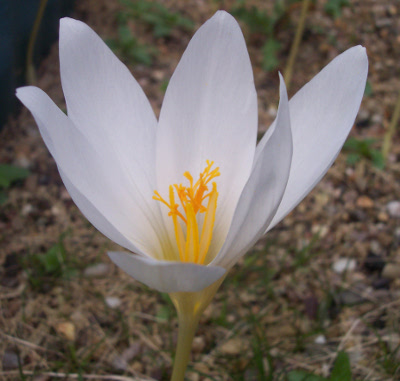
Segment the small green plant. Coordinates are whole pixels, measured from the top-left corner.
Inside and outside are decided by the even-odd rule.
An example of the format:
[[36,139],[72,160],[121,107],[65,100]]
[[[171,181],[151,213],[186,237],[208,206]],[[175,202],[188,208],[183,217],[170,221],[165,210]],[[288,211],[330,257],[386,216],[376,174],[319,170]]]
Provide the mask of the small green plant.
[[345,352],[341,351],[337,355],[331,374],[329,378],[322,377],[305,371],[291,371],[287,376],[287,381],[352,381],[352,377],[350,364],[349,357]]
[[143,0],[119,0],[126,8],[126,12],[123,13],[123,17],[127,19],[132,18],[145,24],[151,29],[155,38],[168,37],[171,35],[173,29],[178,28],[184,30],[192,30],[194,26],[193,22],[189,19],[176,12],[171,11],[162,4],[158,2]]
[[382,152],[374,148],[373,147],[376,142],[375,139],[368,138],[364,139],[359,139],[352,137],[345,142],[344,146],[344,150],[348,153],[347,158],[347,164],[355,164],[363,158],[371,160],[374,166],[380,169],[383,169],[385,165],[384,156],[383,158]]
[[0,205],[4,204],[7,199],[7,195],[5,191],[14,183],[20,180],[23,180],[28,177],[30,173],[27,169],[12,165],[6,164],[0,164]]
[[60,235],[58,242],[52,246],[45,253],[37,253],[31,254],[22,260],[22,264],[27,274],[30,283],[32,287],[41,291],[44,291],[53,286],[54,286],[58,279],[63,278],[67,279],[77,274],[77,271],[71,265],[71,260],[67,257],[64,244],[64,240],[66,233]]
[[367,80],[365,90],[364,95],[368,97],[369,95],[370,97],[373,93],[372,85],[371,85],[370,81]]
[[294,268],[298,268],[306,266],[310,261],[313,258],[319,254],[318,252],[313,250],[319,239],[319,233],[315,233],[311,238],[310,242],[302,247],[301,249],[297,250],[296,251],[294,259],[293,266]]
[[282,1],[275,1],[273,9],[271,13],[253,6],[249,8],[245,6],[245,1],[240,1],[238,6],[237,6],[230,12],[236,17],[247,25],[252,34],[260,34],[265,36],[265,40],[262,49],[263,56],[262,65],[263,69],[267,71],[271,71],[277,68],[279,64],[278,55],[282,45],[276,40],[275,35],[277,25],[287,13],[286,7],[286,3]]
[[140,43],[135,36],[134,36],[126,23],[122,22],[118,28],[118,38],[107,41],[109,47],[126,60],[136,63],[142,64],[147,66],[151,65],[153,60],[153,56],[156,54],[156,50]]
[[325,4],[324,8],[325,12],[331,16],[335,19],[339,18],[341,16],[342,8],[346,6],[350,6],[350,4],[349,0],[328,0]]

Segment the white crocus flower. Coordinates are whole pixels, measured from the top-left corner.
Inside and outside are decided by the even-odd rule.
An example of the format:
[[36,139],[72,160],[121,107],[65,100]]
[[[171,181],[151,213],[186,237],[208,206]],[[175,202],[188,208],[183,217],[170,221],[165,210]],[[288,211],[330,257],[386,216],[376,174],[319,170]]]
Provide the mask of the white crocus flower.
[[46,144],[56,162],[65,186],[76,204],[93,225],[105,235],[130,251],[109,253],[111,259],[132,277],[159,291],[170,293],[180,315],[193,318],[181,319],[182,331],[194,331],[184,326],[187,321],[197,321],[201,312],[209,302],[227,272],[264,233],[272,228],[294,208],[322,178],[338,154],[354,122],[365,88],[368,64],[365,50],[362,46],[353,47],[336,58],[288,102],[285,86],[281,77],[279,109],[276,120],[257,146],[257,99],[251,65],[243,36],[237,22],[227,12],[219,11],[200,28],[190,42],[169,83],[158,122],[143,91],[127,69],[96,34],[84,23],[66,17],[60,21],[60,65],[62,85],[68,112],[67,117],[43,91],[33,86],[17,89],[17,96],[33,114]]

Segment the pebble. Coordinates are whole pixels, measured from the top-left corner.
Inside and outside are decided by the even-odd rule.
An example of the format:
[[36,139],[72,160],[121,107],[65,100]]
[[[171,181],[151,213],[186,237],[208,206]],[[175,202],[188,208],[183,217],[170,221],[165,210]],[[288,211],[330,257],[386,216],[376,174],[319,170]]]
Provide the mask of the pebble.
[[246,350],[247,346],[247,344],[240,338],[232,338],[221,345],[219,349],[223,354],[230,355],[237,355],[241,353]]
[[388,212],[390,216],[396,218],[400,218],[400,201],[391,201],[386,205],[387,209]]
[[18,363],[18,357],[16,353],[9,351],[5,351],[3,355],[2,362],[2,366],[3,370],[9,370],[18,368],[19,364]]
[[200,379],[200,375],[198,373],[192,372],[188,372],[186,376],[189,379],[187,380],[194,381],[199,381]]
[[91,278],[94,277],[102,277],[108,274],[110,270],[110,266],[108,264],[102,263],[99,263],[86,267],[84,271],[84,276]]
[[361,196],[357,199],[356,203],[357,207],[364,208],[366,209],[371,208],[374,206],[374,202],[373,201],[370,197],[366,196]]
[[400,278],[400,265],[398,264],[387,263],[383,269],[382,273],[382,277],[390,280],[394,280]]
[[365,299],[359,294],[349,290],[346,290],[342,292],[338,295],[341,304],[346,305],[353,305],[358,304],[364,302]]
[[327,343],[326,337],[323,335],[319,335],[315,338],[314,342],[317,344],[323,345]]
[[141,352],[142,348],[142,346],[140,342],[136,342],[122,352],[122,354],[115,357],[114,358],[111,365],[115,369],[121,371],[126,371],[128,367],[128,363]]
[[106,305],[110,308],[113,309],[117,309],[121,304],[121,300],[119,298],[115,297],[106,297],[105,300]]
[[341,274],[345,271],[353,271],[356,267],[356,262],[354,259],[346,258],[341,258],[335,262],[332,266],[333,271],[339,274]]
[[383,121],[383,116],[380,114],[374,114],[372,117],[372,122],[375,124],[381,124]]
[[276,117],[277,113],[277,108],[273,105],[271,105],[268,109],[267,111],[270,116],[274,118]]
[[206,345],[204,338],[201,336],[197,336],[193,339],[192,348],[192,349],[194,353],[202,353]]
[[56,330],[63,338],[73,342],[76,338],[76,331],[75,326],[73,323],[69,322],[63,322],[58,324],[57,324],[55,328]]
[[385,212],[379,212],[377,218],[378,216],[378,220],[382,222],[387,222],[389,219],[389,215]]
[[28,216],[33,210],[34,212],[34,208],[32,204],[26,204],[22,207],[21,212],[21,214],[24,216]]

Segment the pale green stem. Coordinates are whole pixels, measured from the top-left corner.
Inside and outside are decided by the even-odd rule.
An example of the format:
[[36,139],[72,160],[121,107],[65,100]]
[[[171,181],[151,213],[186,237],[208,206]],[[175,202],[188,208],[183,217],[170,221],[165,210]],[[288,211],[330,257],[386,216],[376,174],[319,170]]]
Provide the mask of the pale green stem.
[[397,100],[390,124],[386,133],[385,134],[382,149],[382,154],[385,160],[385,162],[389,153],[393,136],[400,117],[400,92],[399,92]]
[[299,23],[296,32],[295,36],[290,52],[288,61],[284,72],[284,76],[287,90],[289,90],[291,82],[295,60],[297,56],[299,46],[303,35],[306,17],[310,3],[310,0],[302,0],[302,8]]
[[171,381],[183,381],[186,369],[190,358],[192,342],[202,313],[209,304],[226,275],[226,274],[213,284],[201,291],[197,292],[179,292],[169,294],[172,301],[177,311],[179,328],[178,335],[178,339]]
[[30,36],[28,44],[27,56],[26,61],[26,77],[28,84],[35,84],[36,80],[36,76],[34,67],[33,62],[33,58],[34,46],[36,41],[37,35],[47,3],[47,0],[40,0],[39,8],[37,12],[36,16]]
[[199,318],[182,314],[178,312],[179,327],[177,347],[174,362],[173,370],[172,374],[171,381],[183,381],[188,363],[190,358],[192,344],[195,333],[198,326]]

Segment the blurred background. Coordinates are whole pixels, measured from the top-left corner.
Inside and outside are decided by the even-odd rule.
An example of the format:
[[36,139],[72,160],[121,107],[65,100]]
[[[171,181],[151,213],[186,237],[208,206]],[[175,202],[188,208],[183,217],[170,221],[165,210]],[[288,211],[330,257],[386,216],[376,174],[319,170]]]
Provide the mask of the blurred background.
[[[177,325],[174,309],[168,296],[149,289],[118,270],[108,259],[105,252],[118,247],[93,228],[75,206],[61,181],[55,164],[44,145],[31,115],[14,98],[15,88],[25,83],[38,85],[65,111],[65,105],[60,82],[57,39],[58,19],[67,15],[83,21],[92,27],[127,66],[141,85],[158,115],[169,79],[194,32],[220,8],[233,14],[242,27],[252,62],[259,103],[259,131],[261,137],[277,115],[279,71],[283,73],[291,96],[336,56],[350,47],[360,44],[366,47],[370,65],[365,95],[354,127],[334,166],[309,196],[234,267],[203,316],[194,343],[187,379],[192,380],[400,380],[400,137],[399,128],[400,100],[400,3],[396,0],[230,0],[164,0],[47,0],[1,0],[0,5],[0,350],[0,380],[29,380],[77,379],[138,380],[168,380],[176,343]],[[337,364],[347,372],[338,375]]]

